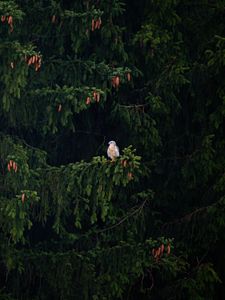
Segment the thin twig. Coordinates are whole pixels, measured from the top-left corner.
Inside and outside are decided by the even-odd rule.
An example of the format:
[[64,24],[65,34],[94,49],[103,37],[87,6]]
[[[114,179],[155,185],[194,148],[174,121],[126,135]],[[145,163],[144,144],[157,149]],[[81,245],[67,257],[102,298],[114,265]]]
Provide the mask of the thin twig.
[[151,285],[149,289],[151,291],[154,286],[154,278],[151,271],[148,269],[147,270],[148,274],[149,273],[151,281]]
[[168,222],[164,224],[163,224],[162,228],[169,227],[167,226],[173,225],[178,223],[182,223],[186,221],[190,221],[193,216],[201,212],[206,210],[212,206],[205,206],[207,207],[202,207],[195,210],[188,214],[184,215],[184,216],[173,221]]
[[113,225],[103,229],[97,232],[98,233],[100,233],[113,229],[118,226],[125,222],[127,219],[134,215],[139,213],[143,209],[145,205],[148,200],[146,199],[147,200],[143,201],[143,203],[135,210],[134,211],[123,218],[117,223]]
[[145,104],[136,104],[130,105],[118,104],[119,107],[126,108],[142,108],[147,106],[151,104],[147,103]]
[[100,149],[101,149],[101,147],[105,144],[106,136],[104,136],[103,141],[97,149],[96,153],[98,154]]

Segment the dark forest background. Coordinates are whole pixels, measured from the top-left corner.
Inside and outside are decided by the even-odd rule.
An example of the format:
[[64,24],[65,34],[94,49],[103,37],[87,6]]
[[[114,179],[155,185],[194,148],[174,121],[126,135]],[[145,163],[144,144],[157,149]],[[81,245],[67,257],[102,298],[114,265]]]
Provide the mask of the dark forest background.
[[[225,299],[225,293],[225,109],[225,1],[201,0],[79,0],[75,1],[31,0],[0,1],[0,265],[0,299],[7,300],[91,299],[96,300],[121,299],[193,300]],[[120,157],[112,162],[106,156],[109,140],[115,140],[120,148]]]

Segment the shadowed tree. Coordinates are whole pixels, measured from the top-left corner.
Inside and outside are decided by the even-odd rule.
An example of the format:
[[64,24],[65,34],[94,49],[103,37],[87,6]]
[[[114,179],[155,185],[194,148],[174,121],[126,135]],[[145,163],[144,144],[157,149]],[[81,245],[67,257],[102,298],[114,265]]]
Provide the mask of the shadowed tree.
[[[146,1],[90,0],[68,1],[0,1],[0,88],[0,226],[1,244],[0,295],[2,299],[168,299],[214,299],[224,277],[222,266],[224,243],[224,100],[224,3],[169,0]],[[107,157],[108,143],[115,139],[120,149],[120,155],[111,161]]]

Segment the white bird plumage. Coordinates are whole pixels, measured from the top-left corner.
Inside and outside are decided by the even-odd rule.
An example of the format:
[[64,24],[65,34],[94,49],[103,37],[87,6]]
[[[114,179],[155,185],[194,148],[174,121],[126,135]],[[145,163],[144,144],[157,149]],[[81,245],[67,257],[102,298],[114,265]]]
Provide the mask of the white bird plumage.
[[119,157],[120,153],[119,155],[119,150],[118,146],[117,146],[115,141],[111,141],[107,144],[109,144],[109,146],[107,150],[107,154],[110,159],[111,157],[111,160],[115,160],[116,157]]

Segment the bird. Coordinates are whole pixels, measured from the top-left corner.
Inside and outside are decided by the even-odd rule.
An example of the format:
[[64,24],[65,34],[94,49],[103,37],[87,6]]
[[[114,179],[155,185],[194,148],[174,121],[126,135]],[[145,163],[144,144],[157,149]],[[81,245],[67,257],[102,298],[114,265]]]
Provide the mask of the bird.
[[109,144],[107,151],[107,154],[109,158],[113,161],[115,160],[115,158],[119,157],[120,153],[119,155],[119,150],[118,146],[117,146],[115,141],[111,141],[107,144]]

